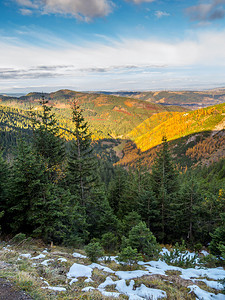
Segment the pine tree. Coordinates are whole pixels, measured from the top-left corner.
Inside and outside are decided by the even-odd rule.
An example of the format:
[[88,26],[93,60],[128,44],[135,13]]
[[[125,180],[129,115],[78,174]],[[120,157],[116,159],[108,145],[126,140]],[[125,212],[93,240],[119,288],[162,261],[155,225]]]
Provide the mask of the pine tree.
[[153,230],[153,232],[158,231],[157,235],[160,241],[164,242],[166,235],[172,228],[172,224],[171,220],[172,214],[172,205],[176,197],[176,193],[178,190],[178,173],[175,169],[168,146],[166,137],[163,137],[162,142],[162,146],[161,150],[157,153],[157,157],[155,162],[152,168],[152,189],[155,195],[156,199],[158,203],[158,209],[160,212],[160,216],[158,224]]
[[91,146],[91,134],[89,131],[88,125],[85,121],[83,116],[82,111],[76,102],[74,101],[72,105],[72,120],[74,124],[74,130],[70,132],[73,136],[73,139],[71,143],[70,151],[68,161],[68,165],[67,180],[71,190],[71,192],[79,195],[81,204],[84,206],[94,182],[96,181],[95,160],[93,153],[93,149]]

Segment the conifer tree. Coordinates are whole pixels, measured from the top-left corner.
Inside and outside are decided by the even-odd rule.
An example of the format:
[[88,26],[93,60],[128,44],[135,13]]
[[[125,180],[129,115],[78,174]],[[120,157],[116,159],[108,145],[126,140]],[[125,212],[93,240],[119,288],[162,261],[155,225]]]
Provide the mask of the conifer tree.
[[162,146],[161,150],[157,153],[157,157],[155,162],[152,168],[152,189],[155,195],[156,199],[158,203],[158,208],[160,212],[160,217],[157,225],[156,223],[154,227],[153,232],[158,231],[157,235],[160,241],[164,242],[166,235],[171,229],[172,232],[172,224],[171,220],[172,214],[171,214],[174,208],[172,210],[172,205],[176,199],[176,193],[178,190],[178,173],[175,169],[168,146],[167,140],[165,135],[162,140]]
[[93,149],[91,146],[91,134],[89,131],[88,125],[85,121],[81,110],[78,104],[74,101],[72,104],[72,120],[74,124],[74,130],[70,132],[73,136],[73,139],[71,143],[70,151],[68,161],[68,170],[67,179],[72,193],[78,194],[81,202],[82,206],[85,206],[85,202],[89,195],[94,182],[96,181],[95,163],[95,159],[93,155]]
[[9,171],[7,163],[5,161],[2,156],[2,152],[0,152],[0,231],[1,229],[1,224],[5,224],[7,221],[7,219],[3,218],[3,217],[5,213],[8,209],[8,201],[7,196],[9,177]]
[[60,138],[59,129],[55,115],[52,111],[52,107],[48,105],[48,101],[44,99],[44,95],[40,103],[41,105],[41,111],[36,114],[32,111],[31,114],[33,124],[34,138],[33,143],[37,153],[38,153],[45,159],[48,166],[49,171],[50,179],[54,181],[59,177],[61,173],[61,169],[60,165],[62,164],[65,154],[64,141]]

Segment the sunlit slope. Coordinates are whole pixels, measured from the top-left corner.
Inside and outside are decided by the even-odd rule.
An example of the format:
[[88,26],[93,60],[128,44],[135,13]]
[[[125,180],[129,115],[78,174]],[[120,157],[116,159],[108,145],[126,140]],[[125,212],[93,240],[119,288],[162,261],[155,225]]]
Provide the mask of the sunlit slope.
[[161,143],[162,138],[165,134],[168,140],[174,140],[192,134],[205,131],[222,130],[225,124],[225,104],[220,104],[218,105],[190,112],[181,113],[181,112],[160,113],[152,116],[137,127],[128,134],[128,138],[134,141],[137,146],[141,151],[145,151]]
[[[141,100],[115,96],[91,93],[84,93],[67,90],[62,90],[52,93],[45,93],[44,96],[46,100],[48,100],[50,105],[52,105],[59,121],[62,127],[70,129],[73,125],[71,121],[71,114],[70,105],[73,100],[77,101],[80,106],[83,110],[83,114],[90,127],[94,139],[113,137],[114,138],[123,137],[135,127],[154,114],[170,111],[184,111],[183,107],[167,106],[151,103]],[[25,96],[18,98],[0,97],[4,104],[28,109],[30,105],[37,108],[38,110],[39,102],[43,94],[39,93],[30,93]]]

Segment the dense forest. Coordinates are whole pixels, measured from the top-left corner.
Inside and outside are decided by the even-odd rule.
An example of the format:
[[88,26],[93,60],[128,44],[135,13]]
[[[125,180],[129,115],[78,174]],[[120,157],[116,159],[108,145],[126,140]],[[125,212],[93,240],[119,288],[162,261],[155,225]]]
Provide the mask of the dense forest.
[[[170,151],[166,136],[163,137],[162,144],[156,155],[150,172],[137,161],[136,166],[131,169],[125,169],[120,166],[115,166],[108,160],[95,154],[92,145],[92,135],[81,109],[75,101],[71,108],[71,112],[73,127],[69,132],[70,136],[70,142],[66,141],[51,107],[43,97],[41,104],[41,109],[37,111],[29,111],[22,121],[25,125],[23,134],[14,135],[16,145],[10,156],[4,149],[7,145],[2,144],[2,154],[0,160],[0,193],[1,231],[3,236],[10,236],[21,233],[34,237],[43,239],[46,243],[69,244],[77,247],[94,243],[95,247],[99,245],[109,252],[129,250],[137,251],[148,257],[153,257],[157,251],[157,243],[168,244],[185,241],[188,246],[193,249],[199,244],[210,247],[212,254],[219,256],[224,255],[225,243],[225,159],[221,160],[211,166],[186,169],[182,172],[177,168]],[[2,128],[1,134],[9,132],[8,138],[13,133],[12,126],[4,125],[9,129]],[[17,113],[12,109],[11,114]],[[28,120],[30,125],[26,126]]]

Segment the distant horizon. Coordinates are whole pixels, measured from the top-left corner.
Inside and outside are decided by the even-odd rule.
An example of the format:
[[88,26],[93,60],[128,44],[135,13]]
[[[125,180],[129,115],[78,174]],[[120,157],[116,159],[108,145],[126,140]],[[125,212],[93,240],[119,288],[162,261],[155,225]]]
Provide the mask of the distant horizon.
[[180,92],[186,92],[190,91],[197,92],[205,91],[218,90],[225,90],[225,84],[221,86],[217,86],[210,88],[195,88],[197,89],[191,88],[183,88],[177,89],[179,88],[169,89],[165,89],[161,88],[157,89],[135,90],[76,90],[72,88],[64,88],[54,89],[46,91],[42,89],[38,90],[30,90],[26,92],[14,92],[9,92],[11,91],[5,92],[1,92],[0,90],[0,95],[12,96],[17,97],[24,96],[30,93],[48,93],[48,94],[56,92],[62,90],[70,90],[75,92],[88,93],[133,93],[138,92],[136,93],[147,92],[156,92],[161,91]]

